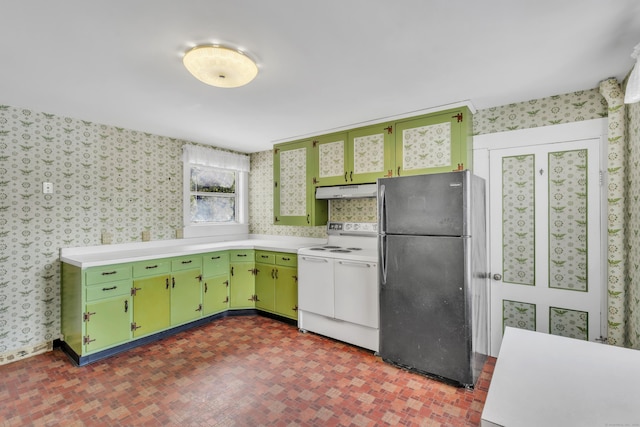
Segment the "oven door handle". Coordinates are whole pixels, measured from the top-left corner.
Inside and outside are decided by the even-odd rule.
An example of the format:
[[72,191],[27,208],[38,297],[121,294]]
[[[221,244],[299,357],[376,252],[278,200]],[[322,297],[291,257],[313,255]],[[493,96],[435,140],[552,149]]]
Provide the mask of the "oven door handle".
[[387,254],[386,235],[382,233],[379,237],[380,266],[380,279],[381,285],[386,285],[387,277]]
[[314,258],[302,256],[301,259],[307,261],[315,262],[328,263],[328,260],[323,258]]
[[339,264],[346,265],[362,267],[366,267],[367,268],[371,267],[371,263],[352,261],[339,261]]

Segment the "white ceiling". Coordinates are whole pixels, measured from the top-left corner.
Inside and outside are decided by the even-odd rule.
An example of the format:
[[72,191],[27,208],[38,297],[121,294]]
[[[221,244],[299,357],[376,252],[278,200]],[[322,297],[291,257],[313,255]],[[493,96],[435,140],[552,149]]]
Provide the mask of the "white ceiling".
[[[0,19],[0,103],[247,152],[268,150],[273,143],[467,100],[480,109],[597,87],[600,81],[611,76],[622,80],[635,64],[630,55],[640,39],[640,0],[457,0],[328,0],[316,1],[294,0],[24,0],[3,2]],[[190,76],[180,61],[184,51],[196,44],[215,42],[246,50],[258,63],[260,73],[251,84],[234,90],[209,87]]]

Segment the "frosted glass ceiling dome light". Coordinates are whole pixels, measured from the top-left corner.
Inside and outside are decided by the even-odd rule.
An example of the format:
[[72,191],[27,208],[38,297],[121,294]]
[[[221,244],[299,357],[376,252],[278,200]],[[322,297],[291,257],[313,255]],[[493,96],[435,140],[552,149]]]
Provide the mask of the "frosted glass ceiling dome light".
[[254,61],[240,51],[216,45],[207,45],[203,46],[197,46],[186,52],[183,58],[183,64],[191,74],[199,80],[206,84],[218,87],[227,88],[239,87],[247,84],[255,78],[258,72],[258,68]]

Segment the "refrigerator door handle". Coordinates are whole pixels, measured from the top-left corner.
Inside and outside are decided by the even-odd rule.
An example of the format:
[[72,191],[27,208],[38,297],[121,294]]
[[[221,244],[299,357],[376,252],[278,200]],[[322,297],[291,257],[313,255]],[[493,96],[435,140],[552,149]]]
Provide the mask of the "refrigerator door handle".
[[386,223],[385,200],[385,185],[380,183],[379,190],[378,203],[379,223],[380,221],[379,228],[379,233],[383,235],[386,233]]
[[380,256],[380,261],[381,275],[380,282],[381,280],[381,285],[385,285],[387,280],[387,264],[386,241],[386,235],[382,234],[379,236]]

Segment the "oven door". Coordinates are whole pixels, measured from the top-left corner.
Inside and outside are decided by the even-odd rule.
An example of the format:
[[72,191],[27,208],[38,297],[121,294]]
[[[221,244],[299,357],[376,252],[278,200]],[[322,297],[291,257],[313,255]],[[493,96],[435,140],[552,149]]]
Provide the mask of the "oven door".
[[377,329],[379,324],[378,270],[377,263],[345,260],[335,260],[335,318],[361,325]]
[[332,259],[305,255],[298,255],[298,307],[300,311],[304,311],[322,315],[330,318],[334,318],[334,264]]

